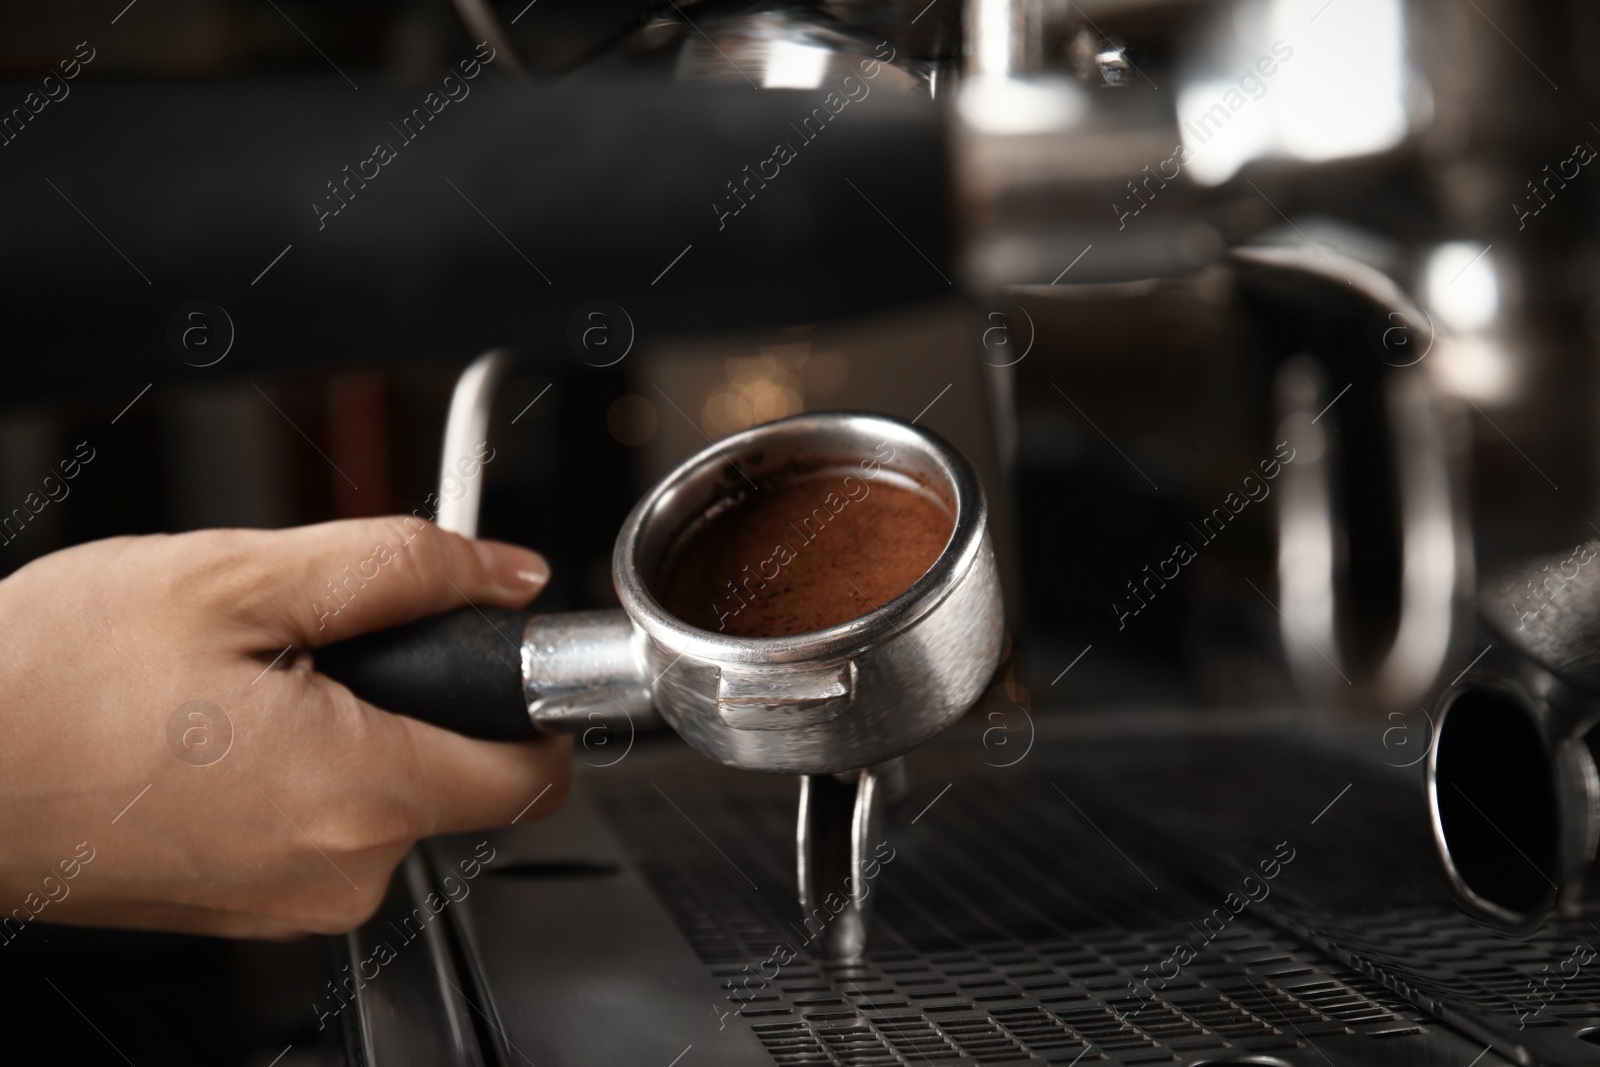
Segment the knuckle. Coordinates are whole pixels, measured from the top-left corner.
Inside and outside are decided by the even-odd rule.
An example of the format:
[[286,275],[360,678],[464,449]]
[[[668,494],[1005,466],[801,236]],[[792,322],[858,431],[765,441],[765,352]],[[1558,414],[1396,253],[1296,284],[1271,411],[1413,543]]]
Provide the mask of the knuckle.
[[339,842],[349,839],[344,832],[333,833],[322,843],[308,830],[314,844],[322,854],[310,853],[304,860],[304,870],[317,873],[303,889],[299,906],[292,915],[279,916],[277,920],[297,929],[314,934],[341,934],[364,924],[376,913],[387,893],[396,868],[408,850],[409,844],[391,844],[367,848],[359,855],[338,852]]
[[241,531],[205,530],[168,537],[155,545],[157,551],[170,558],[171,566],[162,570],[173,576],[169,588],[172,596],[185,602],[201,605],[210,612],[238,619],[258,619],[264,616],[264,607],[276,601],[281,590],[281,578],[263,559],[253,537],[240,536]]
[[314,820],[306,835],[315,847],[336,862],[342,857],[353,861],[379,850],[408,845],[418,837],[415,819],[405,805],[373,796],[346,797],[340,802],[326,805],[326,814]]
[[[373,855],[406,848],[423,835],[425,828],[420,823],[415,806],[403,789],[372,788],[370,782],[364,787],[358,783],[329,789],[300,824],[305,843],[339,867],[367,862]],[[372,749],[357,738],[347,751],[359,752]]]
[[384,899],[395,864],[391,863],[382,869],[376,869],[363,874],[359,888],[353,888],[340,882],[342,889],[330,888],[318,913],[303,920],[303,925],[312,933],[328,935],[342,934],[361,926],[373,917]]
[[409,539],[403,542],[397,555],[396,563],[403,580],[408,581],[419,590],[432,590],[444,585],[449,581],[450,565],[453,546],[450,535],[431,523],[424,523],[411,530]]
[[218,613],[242,622],[258,625],[264,620],[271,618],[284,597],[281,577],[253,560],[239,558],[216,570],[205,584],[206,594],[202,600]]

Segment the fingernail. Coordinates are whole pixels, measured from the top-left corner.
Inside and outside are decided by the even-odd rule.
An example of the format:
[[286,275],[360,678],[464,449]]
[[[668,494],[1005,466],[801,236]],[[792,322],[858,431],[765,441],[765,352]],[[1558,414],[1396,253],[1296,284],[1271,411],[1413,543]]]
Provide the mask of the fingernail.
[[517,595],[528,596],[538,592],[549,580],[550,570],[548,562],[539,553],[519,546],[497,541],[478,540],[473,542],[474,548],[487,572],[497,584]]

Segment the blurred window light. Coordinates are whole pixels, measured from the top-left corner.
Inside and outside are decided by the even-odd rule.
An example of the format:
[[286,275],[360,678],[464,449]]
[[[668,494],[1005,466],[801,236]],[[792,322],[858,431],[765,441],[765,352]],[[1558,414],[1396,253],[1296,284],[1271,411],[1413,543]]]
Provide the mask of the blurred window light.
[[1488,246],[1464,241],[1444,243],[1432,249],[1423,260],[1420,287],[1423,302],[1443,331],[1433,369],[1446,384],[1475,402],[1502,403],[1512,399],[1517,386],[1514,364],[1494,329],[1500,317],[1502,297],[1497,264]]
[[1482,331],[1494,323],[1499,313],[1500,296],[1495,262],[1487,247],[1471,242],[1450,242],[1437,247],[1427,256],[1423,272],[1423,294],[1430,311],[1450,330],[1461,333]]
[[[1270,153],[1273,142],[1272,116],[1269,110],[1244,95],[1231,80],[1207,79],[1184,84],[1179,87],[1177,108],[1185,146],[1193,153],[1187,168],[1192,178],[1201,185],[1217,185],[1227,180],[1250,160]],[[1237,111],[1230,109],[1229,103],[1243,101]]]
[[778,39],[770,42],[767,47],[763,87],[770,89],[814,89],[820,86],[827,72],[831,52],[825,48],[792,40]]
[[1224,14],[1204,65],[1192,70],[1179,86],[1177,108],[1184,143],[1193,155],[1187,169],[1201,185],[1221,185],[1250,160],[1275,156],[1314,162],[1372,154],[1398,145],[1411,127],[1407,96],[1412,86],[1401,0],[1242,0]]
[[1503,346],[1486,334],[1467,334],[1440,339],[1438,352],[1432,369],[1450,386],[1475,402],[1503,403],[1513,399],[1516,382],[1512,364]]
[[1078,123],[1087,109],[1084,89],[1074,81],[1062,79],[1036,79],[1027,81],[997,76],[980,76],[967,80],[960,89],[959,110],[962,118],[975,129],[993,134],[1027,134],[1061,132],[1069,129]]
[[1269,101],[1284,152],[1296,159],[1317,161],[1371,154],[1392,147],[1402,140],[1408,129],[1406,36],[1401,0],[1273,0],[1270,37],[1292,39],[1298,54],[1283,68],[1282,95]]

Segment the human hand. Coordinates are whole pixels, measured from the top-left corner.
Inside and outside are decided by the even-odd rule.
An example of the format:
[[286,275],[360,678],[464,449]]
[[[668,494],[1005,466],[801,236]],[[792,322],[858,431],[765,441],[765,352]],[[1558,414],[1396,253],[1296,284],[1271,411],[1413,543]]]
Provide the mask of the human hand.
[[550,813],[564,801],[571,777],[571,738],[496,743],[472,739],[373,707],[314,670],[314,648],[471,603],[513,609],[533,599],[549,576],[544,558],[514,545],[468,540],[409,516],[330,523],[281,531],[223,530],[98,541],[44,556],[0,582],[0,805],[0,945],[22,935],[31,920],[136,927],[240,937],[281,937],[348,930],[372,915],[399,860],[421,836],[501,825]]

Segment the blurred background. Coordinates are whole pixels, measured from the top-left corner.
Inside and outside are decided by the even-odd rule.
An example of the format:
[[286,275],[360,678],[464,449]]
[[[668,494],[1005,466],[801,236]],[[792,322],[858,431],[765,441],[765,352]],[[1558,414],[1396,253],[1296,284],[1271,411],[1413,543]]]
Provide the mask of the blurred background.
[[[365,0],[330,6],[278,0],[66,0],[0,6],[0,574],[64,546],[100,537],[225,526],[273,527],[421,509],[437,486],[440,435],[454,378],[485,347],[515,345],[522,358],[495,401],[481,532],[539,548],[552,562],[551,610],[611,606],[610,547],[623,517],[645,488],[711,439],[801,410],[862,409],[920,420],[975,459],[993,499],[1013,652],[985,709],[1354,718],[1381,759],[1394,712],[1419,712],[1478,650],[1470,619],[1478,574],[1599,535],[1600,241],[1596,229],[1600,8],[1573,0],[828,0],[812,3],[604,0]],[[142,939],[51,930],[0,959],[0,1017],[72,1017],[35,975],[63,974],[94,1018],[166,1017],[176,1034],[136,1062],[266,1062],[283,1041],[314,1047],[301,1002],[324,980],[326,947],[163,942],[171,980],[116,980],[118,952],[148,953]],[[93,1062],[105,1049],[66,1023],[40,1030],[65,1062]],[[94,455],[65,487],[44,480],[83,441]],[[225,965],[232,982],[195,990],[186,974]],[[215,1024],[212,1053],[183,1037]]]

